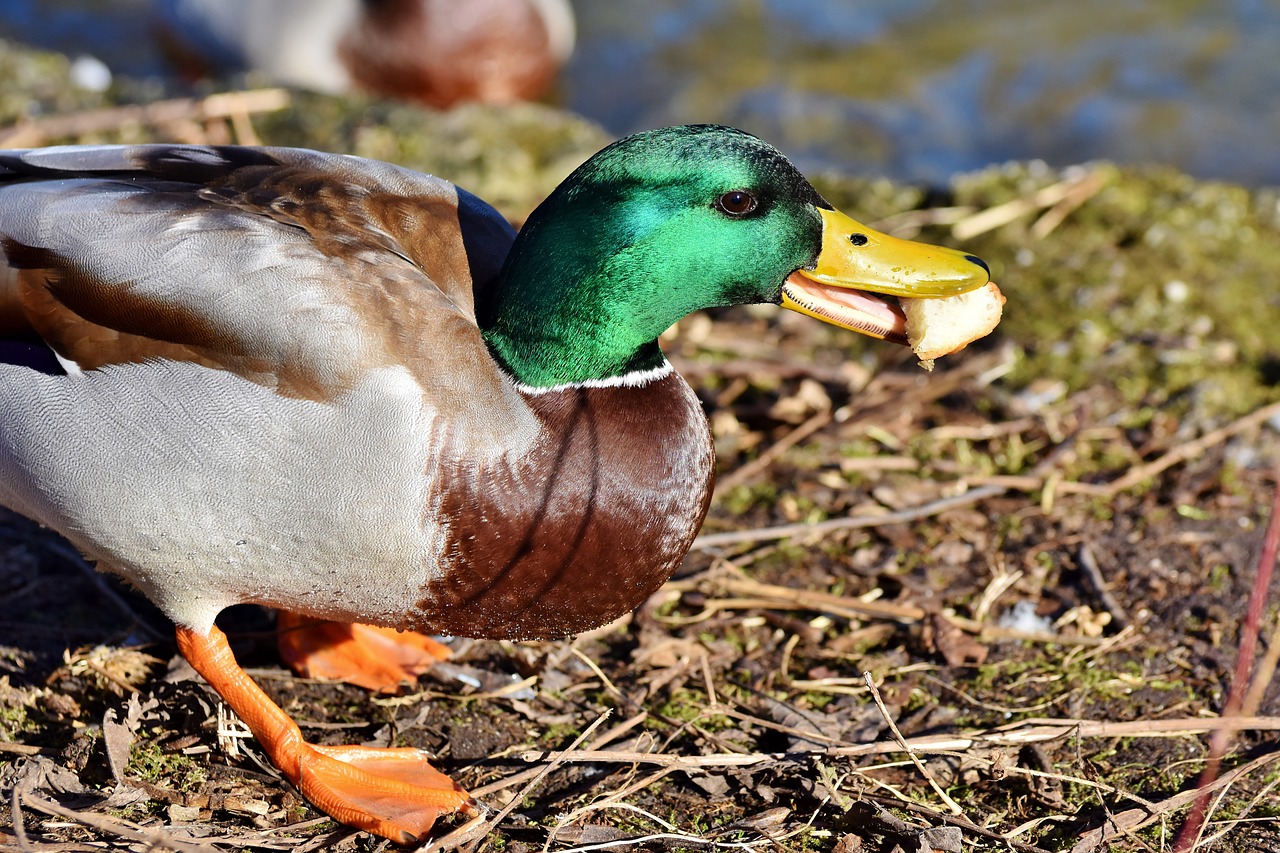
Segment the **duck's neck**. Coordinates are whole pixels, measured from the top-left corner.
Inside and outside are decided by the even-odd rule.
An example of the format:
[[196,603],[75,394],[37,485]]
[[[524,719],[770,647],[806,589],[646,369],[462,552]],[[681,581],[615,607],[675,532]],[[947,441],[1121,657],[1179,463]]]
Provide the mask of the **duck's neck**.
[[606,384],[660,369],[666,363],[656,337],[693,306],[677,305],[678,299],[659,297],[660,286],[628,259],[624,248],[581,239],[570,222],[545,221],[540,225],[530,222],[518,237],[498,282],[479,300],[476,308],[481,330],[493,356],[517,382],[535,389],[572,384]]
[[612,385],[638,385],[665,374],[670,368],[656,341],[652,339],[637,346],[609,335],[607,328],[594,328],[586,332],[579,327],[569,331],[564,327],[570,323],[577,325],[577,318],[550,317],[526,314],[523,328],[517,324],[520,313],[513,312],[512,324],[497,323],[484,331],[484,337],[494,358],[509,375],[520,384],[533,391],[569,386],[605,387]]

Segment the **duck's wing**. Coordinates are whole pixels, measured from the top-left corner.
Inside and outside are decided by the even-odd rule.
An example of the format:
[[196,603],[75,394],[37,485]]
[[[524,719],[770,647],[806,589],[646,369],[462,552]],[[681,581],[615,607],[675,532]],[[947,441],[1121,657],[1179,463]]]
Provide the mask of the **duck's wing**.
[[296,149],[149,145],[141,146],[83,146],[0,152],[0,338],[40,336],[70,370],[88,370],[119,363],[170,360],[194,362],[235,373],[287,396],[326,399],[350,387],[365,370],[403,365],[429,393],[506,396],[474,320],[473,289],[495,279],[515,234],[505,220],[486,204],[446,181],[378,162]]

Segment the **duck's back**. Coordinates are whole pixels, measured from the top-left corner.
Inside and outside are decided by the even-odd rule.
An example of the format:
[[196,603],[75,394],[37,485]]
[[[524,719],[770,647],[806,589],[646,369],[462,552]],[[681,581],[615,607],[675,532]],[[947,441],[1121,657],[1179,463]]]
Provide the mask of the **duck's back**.
[[[459,350],[478,342],[471,288],[496,278],[515,233],[490,206],[448,182],[379,162],[296,149],[152,145],[54,148],[0,153],[0,336],[32,331],[81,368],[161,357],[210,362],[299,395],[340,388],[354,370],[388,359],[408,363],[445,357],[432,338],[452,334]],[[379,340],[367,336],[370,315],[390,332]]]

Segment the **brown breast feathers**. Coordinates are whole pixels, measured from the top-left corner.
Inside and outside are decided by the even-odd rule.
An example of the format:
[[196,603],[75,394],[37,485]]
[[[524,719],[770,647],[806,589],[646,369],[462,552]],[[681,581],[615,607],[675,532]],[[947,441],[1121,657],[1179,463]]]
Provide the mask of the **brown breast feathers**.
[[512,468],[452,471],[443,485],[438,514],[450,524],[444,561],[420,605],[421,628],[473,637],[512,638],[554,638],[597,627],[632,610],[668,578],[688,549],[706,513],[710,495],[714,457],[705,416],[691,390],[679,376],[671,374],[642,388],[571,388],[529,397],[530,404],[547,429],[536,449]]

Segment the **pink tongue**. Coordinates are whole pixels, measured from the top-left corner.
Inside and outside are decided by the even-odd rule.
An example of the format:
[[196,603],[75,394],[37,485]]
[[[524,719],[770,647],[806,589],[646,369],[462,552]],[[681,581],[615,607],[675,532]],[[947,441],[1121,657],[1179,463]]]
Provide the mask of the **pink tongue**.
[[791,298],[837,325],[866,334],[902,344],[906,344],[905,317],[898,305],[871,293],[821,284],[796,272],[787,278],[784,289]]

